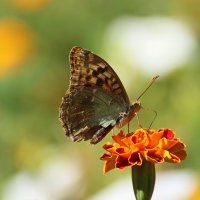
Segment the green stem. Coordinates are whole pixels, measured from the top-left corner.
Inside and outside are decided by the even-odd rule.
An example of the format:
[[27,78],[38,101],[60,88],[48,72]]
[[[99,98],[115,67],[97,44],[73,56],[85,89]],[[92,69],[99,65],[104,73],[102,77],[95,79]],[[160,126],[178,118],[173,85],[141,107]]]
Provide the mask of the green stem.
[[136,199],[137,200],[151,200],[152,195],[153,193],[155,182],[155,176],[156,178],[155,171],[155,164],[144,160],[141,166],[136,165],[132,166],[132,178],[133,188]]

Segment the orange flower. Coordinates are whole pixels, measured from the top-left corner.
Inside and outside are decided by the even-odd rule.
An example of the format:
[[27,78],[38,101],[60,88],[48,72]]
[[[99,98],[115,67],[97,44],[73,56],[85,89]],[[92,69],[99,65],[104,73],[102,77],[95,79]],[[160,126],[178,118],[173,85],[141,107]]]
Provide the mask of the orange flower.
[[27,11],[33,11],[38,10],[44,7],[49,4],[51,0],[27,0],[29,1],[25,0],[10,0],[7,2],[10,2],[10,4],[17,7]]
[[33,35],[31,31],[28,26],[21,21],[16,19],[3,19],[1,20],[0,21],[0,77],[6,74],[12,70],[14,68],[21,64],[29,57],[32,52],[33,48]]
[[153,163],[159,163],[166,162],[179,163],[186,158],[187,155],[184,149],[186,146],[180,139],[174,138],[175,134],[172,130],[166,128],[162,128],[157,131],[153,130],[139,129],[133,132],[126,135],[121,131],[119,134],[111,136],[115,143],[108,142],[102,146],[107,152],[102,155],[100,159],[105,161],[104,168],[104,174],[111,170],[115,168],[122,169],[128,166],[138,165],[142,165],[143,160],[149,161]]

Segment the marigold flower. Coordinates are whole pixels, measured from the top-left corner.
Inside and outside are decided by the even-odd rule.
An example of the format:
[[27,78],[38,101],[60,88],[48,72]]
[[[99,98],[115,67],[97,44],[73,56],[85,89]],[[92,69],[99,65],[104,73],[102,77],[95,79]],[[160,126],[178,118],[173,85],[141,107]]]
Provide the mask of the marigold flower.
[[123,131],[116,135],[111,136],[115,143],[106,142],[103,147],[107,152],[102,155],[100,159],[105,161],[104,168],[104,173],[106,173],[114,168],[123,169],[128,166],[138,165],[142,165],[143,159],[153,163],[159,163],[166,162],[179,163],[186,158],[187,155],[185,149],[186,145],[179,139],[175,138],[175,133],[170,129],[166,128],[162,128],[158,130],[149,130],[141,128],[129,134],[125,135]]

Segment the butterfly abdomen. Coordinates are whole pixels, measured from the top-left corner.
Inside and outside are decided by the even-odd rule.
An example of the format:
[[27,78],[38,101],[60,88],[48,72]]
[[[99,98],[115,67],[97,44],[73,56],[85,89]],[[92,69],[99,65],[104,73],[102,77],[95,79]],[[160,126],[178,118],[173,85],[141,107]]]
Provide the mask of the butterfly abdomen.
[[102,140],[113,128],[115,126],[110,125],[109,126],[105,128],[101,126],[98,131],[96,131],[94,135],[92,137],[90,141],[91,144],[96,144]]

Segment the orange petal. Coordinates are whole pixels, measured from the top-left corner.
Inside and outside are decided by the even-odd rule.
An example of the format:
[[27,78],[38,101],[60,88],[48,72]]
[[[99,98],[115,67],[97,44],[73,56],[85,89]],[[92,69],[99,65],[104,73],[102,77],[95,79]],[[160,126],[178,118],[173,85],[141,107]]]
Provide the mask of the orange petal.
[[119,169],[123,169],[124,168],[131,165],[128,160],[128,158],[124,158],[120,156],[118,156],[116,160],[116,164],[115,167]]
[[103,154],[100,159],[102,160],[106,160],[105,161],[103,169],[104,174],[111,170],[115,168],[115,161],[117,157],[116,155]]
[[145,157],[146,160],[154,163],[159,163],[164,162],[164,152],[165,154],[164,150],[148,150],[150,151],[146,151],[142,152],[144,157]]
[[146,130],[140,129],[139,130],[135,132],[136,133],[132,135],[131,140],[133,144],[137,145],[139,149],[143,150],[149,143],[149,139],[147,135]]
[[113,144],[109,142],[106,143],[102,146],[105,150],[109,149],[113,147]]
[[123,132],[122,130],[119,134],[113,135],[112,134],[112,139],[117,143],[120,145],[124,145],[124,142],[123,144],[122,139],[126,137],[124,133]]
[[141,165],[142,163],[142,159],[140,153],[136,152],[132,154],[131,155],[128,160],[128,162],[132,165]]
[[177,152],[174,154],[180,158],[180,160],[184,160],[187,156],[187,154],[185,150],[181,150]]
[[105,153],[101,155],[100,160],[108,160],[112,158],[112,154]]
[[158,147],[161,149],[165,149],[166,150],[170,149],[178,143],[178,141],[174,140],[167,140],[166,138],[162,138],[159,142],[159,143]]
[[170,157],[166,157],[165,160],[167,162],[178,163],[182,162],[181,161],[179,157],[175,155],[170,153]]
[[[132,134],[127,134],[125,139],[124,137],[122,140],[122,142],[123,142],[125,146],[129,147],[133,144],[131,138],[133,134],[131,133]],[[129,135],[129,136],[128,137],[128,135]]]
[[153,129],[149,130],[147,130],[149,136],[150,136],[158,131],[155,130]]
[[168,150],[173,153],[174,153],[184,149],[186,146],[185,144],[178,140],[174,140],[176,141],[175,145],[174,145]]
[[175,134],[174,131],[170,130],[172,129],[164,128],[162,128],[158,130],[158,132],[162,132],[163,133],[163,137],[164,137],[169,140],[175,139],[174,138]]
[[150,129],[151,133],[149,136],[149,141],[148,148],[153,148],[158,145],[161,138],[162,138],[163,134],[162,132],[158,132],[156,131],[154,132],[151,130]]
[[104,149],[111,153],[117,154],[116,153],[116,148],[119,148],[121,146],[117,143],[112,144],[108,142],[109,143],[104,144],[103,147]]
[[130,149],[126,147],[120,147],[116,149],[116,153],[120,156],[126,158],[128,158],[131,154],[132,153]]

